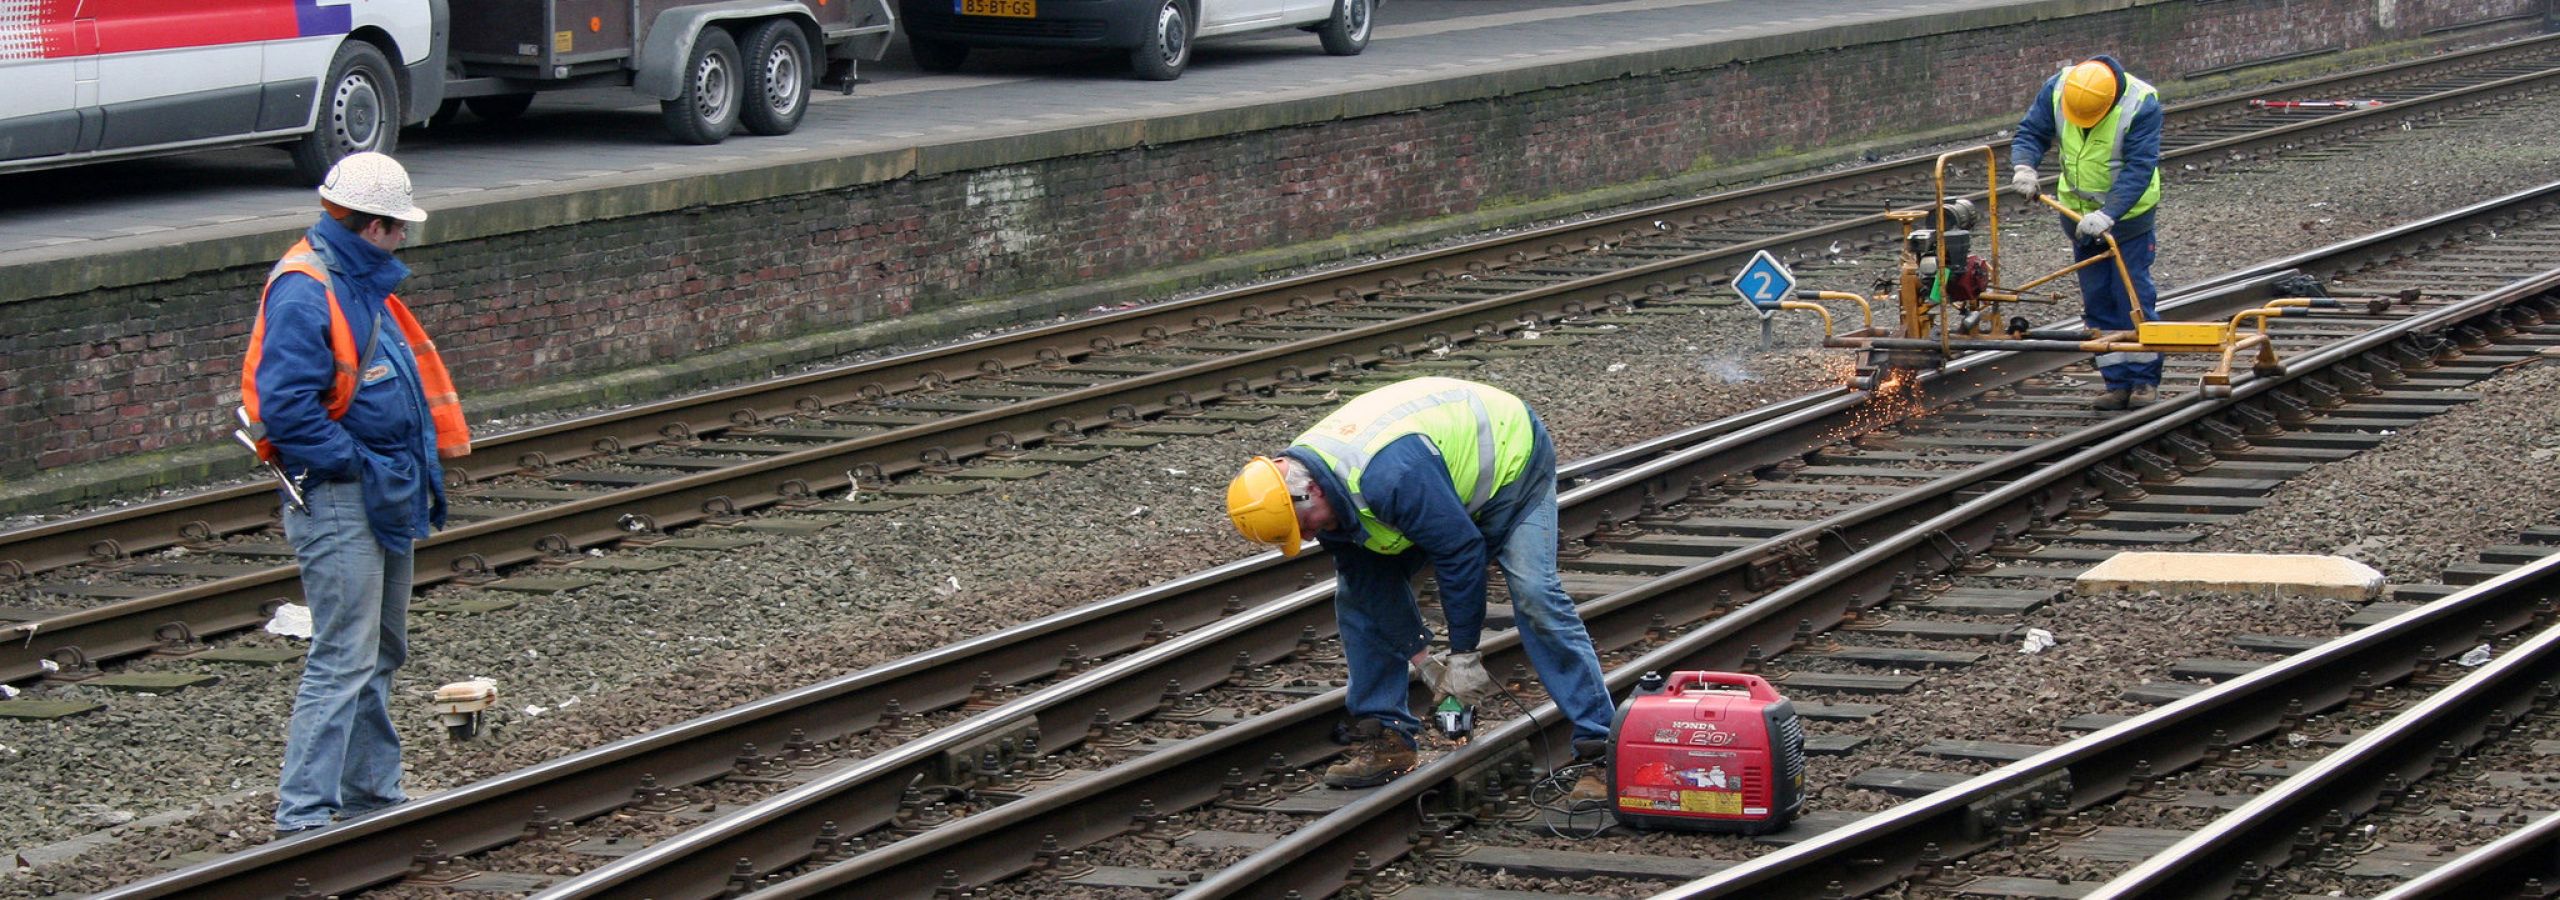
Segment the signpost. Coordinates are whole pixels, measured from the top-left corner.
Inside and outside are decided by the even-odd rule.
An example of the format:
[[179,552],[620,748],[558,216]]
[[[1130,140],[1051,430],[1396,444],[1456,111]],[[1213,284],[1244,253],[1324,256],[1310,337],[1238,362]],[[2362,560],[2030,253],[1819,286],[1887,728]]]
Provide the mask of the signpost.
[[1738,295],[1759,310],[1762,322],[1761,349],[1767,350],[1772,344],[1772,317],[1781,302],[1793,296],[1797,285],[1796,277],[1767,250],[1757,251],[1730,284]]

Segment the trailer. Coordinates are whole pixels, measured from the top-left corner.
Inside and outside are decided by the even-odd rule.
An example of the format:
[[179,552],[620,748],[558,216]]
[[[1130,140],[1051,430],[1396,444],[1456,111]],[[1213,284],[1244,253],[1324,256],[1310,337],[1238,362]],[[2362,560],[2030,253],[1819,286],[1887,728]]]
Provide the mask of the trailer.
[[707,3],[676,0],[449,0],[453,11],[447,67],[439,111],[450,116],[457,101],[486,118],[505,120],[522,113],[537,91],[622,86],[660,102],[664,125],[678,141],[717,144],[741,125],[752,134],[775,135],[792,132],[804,114],[812,85],[852,92],[859,61],[877,61],[886,51],[896,20],[887,0],[727,0]]

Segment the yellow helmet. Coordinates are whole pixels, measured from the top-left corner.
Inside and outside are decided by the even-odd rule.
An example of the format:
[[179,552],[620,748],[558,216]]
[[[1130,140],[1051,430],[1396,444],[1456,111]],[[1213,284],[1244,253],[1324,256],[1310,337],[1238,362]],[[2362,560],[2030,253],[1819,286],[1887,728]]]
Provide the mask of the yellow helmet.
[[2095,59],[2076,64],[2064,77],[2062,94],[2063,98],[2061,113],[2072,126],[2083,128],[2093,127],[2118,101],[2118,79],[2113,67]]
[[1238,531],[1248,540],[1275,545],[1287,556],[1295,557],[1300,551],[1302,536],[1293,503],[1278,464],[1272,458],[1257,456],[1247,462],[1228,487],[1227,502],[1230,517]]

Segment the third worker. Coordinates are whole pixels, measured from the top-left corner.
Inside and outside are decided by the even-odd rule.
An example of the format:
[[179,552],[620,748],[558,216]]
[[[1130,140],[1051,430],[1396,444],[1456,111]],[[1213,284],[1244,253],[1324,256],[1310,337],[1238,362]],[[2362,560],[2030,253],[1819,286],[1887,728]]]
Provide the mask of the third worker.
[[[2014,193],[2032,199],[2039,185],[2038,166],[2049,149],[2058,152],[2060,167],[2054,198],[2081,217],[2077,223],[2063,222],[2077,262],[2105,252],[2104,236],[2112,234],[2146,321],[2156,319],[2156,291],[2150,272],[2155,250],[2154,213],[2162,189],[2159,174],[2162,105],[2153,86],[2131,75],[2113,57],[2102,55],[2080,62],[2047,80],[2018,126],[2011,147]],[[2109,411],[2144,406],[2156,399],[2163,358],[2156,352],[2109,352],[2093,359],[2107,389],[2091,406]],[[2085,325],[2109,332],[2135,328],[2123,280],[2112,266],[2090,265],[2077,271]]]

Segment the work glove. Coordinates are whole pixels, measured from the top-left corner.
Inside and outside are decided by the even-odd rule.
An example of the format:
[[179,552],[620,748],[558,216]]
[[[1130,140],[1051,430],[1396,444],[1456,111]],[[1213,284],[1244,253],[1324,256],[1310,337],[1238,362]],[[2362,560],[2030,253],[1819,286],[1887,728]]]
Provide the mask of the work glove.
[[1483,665],[1480,652],[1434,654],[1416,665],[1416,675],[1437,695],[1455,697],[1466,705],[1483,705],[1490,702],[1500,691]]
[[2032,200],[2038,192],[2039,178],[2034,166],[2016,165],[2013,170],[2011,189],[2022,198]]
[[2094,211],[2082,217],[2078,222],[2077,233],[2081,238],[2094,241],[2107,233],[2114,223],[2113,219],[2102,211]]

